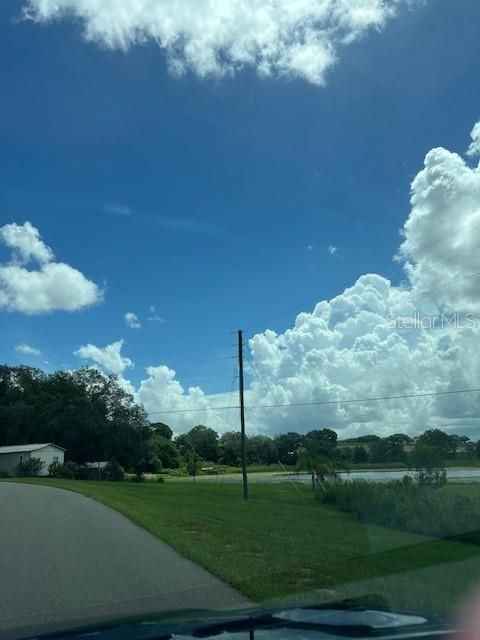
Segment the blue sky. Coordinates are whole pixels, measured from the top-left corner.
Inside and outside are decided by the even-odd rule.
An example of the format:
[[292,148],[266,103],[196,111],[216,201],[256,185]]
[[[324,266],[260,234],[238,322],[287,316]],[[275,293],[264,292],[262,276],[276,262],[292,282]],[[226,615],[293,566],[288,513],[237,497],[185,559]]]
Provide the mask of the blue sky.
[[[82,361],[72,353],[87,342],[101,347],[123,338],[123,354],[135,363],[128,376],[136,386],[144,375],[144,366],[164,364],[174,369],[184,385],[198,384],[209,394],[230,389],[236,329],[285,332],[300,311],[312,311],[316,302],[336,296],[360,276],[374,271],[399,284],[405,277],[401,264],[391,261],[401,242],[399,231],[410,213],[410,186],[428,150],[440,146],[463,153],[468,146],[470,130],[480,114],[480,88],[478,78],[480,5],[474,0],[445,0],[405,6],[379,31],[372,30],[339,51],[337,63],[327,72],[325,87],[293,75],[260,77],[251,65],[232,75],[199,77],[192,69],[178,78],[167,69],[165,51],[150,41],[123,51],[84,41],[81,20],[69,16],[49,24],[16,20],[25,2],[5,0],[0,4],[0,75],[3,98],[0,103],[0,224],[31,222],[57,257],[103,289],[103,301],[80,311],[29,315],[0,309],[2,328],[0,359],[10,364],[24,363],[53,368],[78,366]],[[24,343],[42,351],[40,356],[15,353],[15,347]],[[136,313],[142,329],[127,328],[124,313]],[[0,244],[0,262],[8,262],[11,250]]]

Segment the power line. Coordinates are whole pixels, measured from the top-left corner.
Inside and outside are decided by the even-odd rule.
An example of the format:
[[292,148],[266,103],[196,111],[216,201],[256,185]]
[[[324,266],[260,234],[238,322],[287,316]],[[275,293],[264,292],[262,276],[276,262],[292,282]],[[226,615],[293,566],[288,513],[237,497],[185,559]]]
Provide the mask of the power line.
[[[480,271],[469,275],[459,278],[454,279],[445,285],[438,287],[425,291],[418,295],[412,296],[411,300],[420,300],[427,297],[432,293],[436,292],[468,279],[480,276]],[[416,326],[403,329],[399,327],[396,329],[399,333],[399,335],[404,335],[413,333],[419,330],[427,329],[430,330],[435,327],[430,327],[425,328],[421,326],[417,327]]]
[[[211,358],[207,360],[204,359],[200,360],[185,361],[180,360],[176,366],[176,369],[179,369],[185,366],[195,364],[202,364],[209,365],[213,362],[231,360],[235,356],[218,356],[220,357]],[[150,362],[149,366],[155,367],[156,366],[168,366],[164,360],[160,365],[155,365]],[[143,360],[135,360],[135,364],[139,365]],[[145,363],[148,361],[143,361]]]
[[254,357],[251,351],[249,356],[247,352],[245,355],[246,360],[247,360],[254,375],[259,381],[264,390],[268,394],[271,390],[267,382],[263,376],[256,363],[254,365]]
[[198,412],[207,411],[228,410],[239,409],[239,405],[226,405],[228,406],[208,407],[190,409],[174,410],[158,411],[148,412],[148,415],[173,414],[193,413]]
[[407,394],[392,396],[383,396],[358,399],[342,400],[322,401],[318,401],[299,403],[283,403],[267,405],[252,405],[249,407],[253,409],[268,408],[283,408],[307,406],[319,406],[341,404],[352,404],[368,402],[373,402],[413,398],[428,397],[441,396],[465,393],[480,392],[480,388],[474,388],[470,389],[466,389],[437,392],[430,392],[415,394]]
[[[480,271],[460,278],[455,279],[451,281],[445,285],[438,287],[425,291],[418,295],[412,296],[411,299],[417,301],[427,297],[432,293],[436,292],[468,279],[480,276]],[[423,327],[421,325],[419,326],[401,328],[403,327],[395,327],[396,330],[400,336],[404,336],[408,334],[412,334],[418,331],[435,329],[435,325],[431,326]],[[393,322],[396,319],[392,318]],[[418,309],[416,313],[419,313]],[[442,314],[445,315],[445,312]]]
[[[402,399],[429,397],[445,396],[466,393],[480,393],[480,388],[472,388],[468,389],[464,389],[436,392],[429,392],[413,394],[406,394],[391,396],[386,396],[370,397],[359,399],[302,402],[294,403],[284,403],[257,405],[249,405],[245,407],[248,409],[268,409],[310,406],[342,405],[345,404],[359,404],[369,402],[377,402]],[[229,406],[206,407],[201,408],[163,411],[149,412],[149,415],[187,413],[203,411],[216,411],[221,410],[240,409],[239,405],[227,405]]]
[[429,270],[437,266],[442,265],[451,261],[470,254],[474,253],[480,249],[480,245],[476,245],[476,246],[472,248],[461,253],[454,254],[449,257],[427,265],[422,268]]
[[[344,289],[351,285],[352,277],[349,282],[340,287],[336,286],[335,289],[332,288],[329,293],[317,295],[287,308],[277,314],[270,316],[259,322],[247,325],[250,330],[264,324],[270,320],[275,319],[303,307],[309,303],[325,299],[338,294],[339,289]],[[426,249],[436,245],[459,233],[472,227],[480,225],[480,219],[465,226],[432,242],[426,243],[416,250],[415,254],[418,258],[419,253],[423,253]],[[480,246],[473,249],[453,256],[447,259],[426,267],[428,269],[432,268],[438,265],[466,255],[480,249]],[[390,275],[393,270],[391,262],[385,263],[374,269],[380,273],[384,268],[389,269]],[[417,257],[414,261],[418,262]]]
[[[193,346],[185,345],[185,348],[171,349],[164,351],[162,347],[156,347],[160,351],[162,357],[166,355],[177,354],[181,354],[193,352],[201,352],[226,349],[231,349],[231,344],[215,344],[210,346]],[[34,343],[36,347],[40,347],[44,349],[48,349],[55,348],[56,351],[72,353],[86,346],[91,344],[94,346],[92,341],[86,340],[83,345],[73,344],[68,345],[65,343],[53,343],[38,342],[33,338],[27,338],[24,340],[28,340]],[[11,350],[15,351],[15,348],[11,342],[10,344],[0,344],[0,350],[10,351]],[[146,339],[145,342],[148,346],[153,341]],[[17,355],[25,355],[20,352],[16,351]],[[97,347],[101,349],[105,347]]]
[[223,376],[213,375],[211,376],[181,376],[181,380],[182,384],[184,383],[207,382],[205,381],[214,382],[225,382],[231,378],[227,375]]
[[[157,335],[153,337],[149,337],[139,334],[129,334],[133,341],[147,341],[148,343],[165,340],[173,341],[174,340],[185,340],[190,339],[195,340],[201,337],[215,337],[222,336],[226,338],[231,337],[231,331],[221,331],[223,332],[218,332],[190,334],[180,335],[182,334],[170,335]],[[46,341],[41,343],[36,343],[40,346],[47,346]],[[48,333],[48,330],[42,330],[42,334]],[[85,338],[84,342],[92,342]],[[63,342],[64,346],[70,343]],[[58,333],[55,329],[52,329],[53,332]],[[7,346],[5,345],[0,345],[1,346]],[[61,343],[57,343],[57,345]]]
[[426,249],[441,243],[446,239],[450,238],[472,227],[480,225],[480,219],[461,227],[452,233],[447,234],[436,240],[431,242],[426,243],[420,246],[416,251],[416,253],[422,252]]
[[[455,278],[446,284],[423,292],[417,295],[411,296],[411,299],[417,301],[427,297],[431,294],[452,286],[460,282],[476,277],[480,277],[480,271],[458,278]],[[480,246],[452,257],[444,261],[438,262],[428,266],[427,269],[430,269],[436,266],[471,253],[480,249]],[[409,333],[417,329],[407,329],[401,334]],[[254,334],[251,334],[248,339],[252,338]]]
[[[67,362],[61,362],[57,360],[52,360],[48,359],[48,365],[43,362],[39,362],[38,364],[28,365],[19,364],[10,366],[32,366],[33,368],[38,367],[41,365],[46,366],[52,365],[53,366],[80,368],[87,366],[102,366],[92,360],[92,365],[86,364],[87,358],[80,358],[79,361],[70,360]],[[194,364],[197,365],[202,364],[209,365],[214,362],[230,360],[235,356],[222,356],[205,360],[181,361],[174,367],[177,369]],[[135,364],[140,365],[148,363],[148,367],[167,366],[168,368],[172,368],[163,362],[159,365],[152,364],[152,361],[142,360],[135,359]],[[43,355],[37,358],[42,359]]]
[[430,294],[448,287],[468,279],[480,276],[480,271],[476,272],[460,278],[456,278],[444,285],[423,292],[417,296],[412,296],[412,299],[415,300],[422,299]]
[[[250,349],[250,358],[247,354],[247,359],[255,375],[266,392],[267,396],[270,394],[274,397],[274,392],[271,386],[266,377],[262,372],[258,363],[255,358],[253,354]],[[278,418],[282,421],[283,417],[282,413],[279,407],[275,407],[274,410]]]

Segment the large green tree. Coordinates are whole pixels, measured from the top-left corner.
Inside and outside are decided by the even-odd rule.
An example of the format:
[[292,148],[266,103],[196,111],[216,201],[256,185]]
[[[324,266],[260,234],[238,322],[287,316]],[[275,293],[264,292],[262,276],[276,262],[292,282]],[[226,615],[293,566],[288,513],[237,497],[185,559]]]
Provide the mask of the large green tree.
[[219,459],[222,464],[233,466],[239,466],[241,463],[241,436],[240,432],[226,432],[219,438]]
[[144,458],[150,432],[145,412],[124,389],[115,376],[107,376],[93,369],[85,368],[71,372],[59,371],[49,375],[28,367],[13,367],[1,366],[0,371],[0,445],[8,445],[38,442],[53,442],[67,449],[67,459],[82,463],[87,461],[115,459],[123,466],[131,468]]
[[219,439],[216,431],[203,425],[197,425],[187,433],[180,436],[175,440],[183,457],[187,458],[190,457],[192,451],[204,460],[212,462],[217,462],[219,458]]
[[155,434],[167,439],[167,440],[171,440],[173,436],[173,432],[171,428],[166,424],[161,422],[151,423],[151,427]]
[[310,446],[315,448],[317,452],[328,456],[335,447],[337,443],[337,434],[333,429],[326,428],[309,431],[305,437],[305,441],[310,443]]
[[396,436],[389,436],[389,437],[378,440],[371,444],[370,449],[370,461],[375,463],[390,462],[400,462],[405,459],[404,446],[404,441]]
[[415,471],[415,476],[418,483],[440,485],[445,484],[446,480],[446,472],[443,457],[439,449],[424,443],[417,441],[414,448],[407,458],[408,467]]
[[357,445],[355,447],[353,451],[352,462],[356,464],[365,463],[369,461],[368,451],[364,447]]
[[176,445],[168,439],[160,435],[155,434],[153,437],[153,441],[156,449],[156,455],[161,461],[163,467],[165,468],[174,469],[179,467],[181,462],[180,454]]
[[418,442],[425,445],[432,447],[438,450],[443,457],[447,457],[455,454],[457,444],[456,440],[440,429],[428,429],[419,437]]
[[278,453],[278,460],[283,464],[293,465],[297,463],[299,451],[303,444],[305,437],[295,432],[286,432],[288,433],[278,435],[273,439]]
[[266,464],[271,464],[277,462],[278,453],[277,448],[271,437],[259,435],[250,437],[247,440],[247,457],[249,463]]

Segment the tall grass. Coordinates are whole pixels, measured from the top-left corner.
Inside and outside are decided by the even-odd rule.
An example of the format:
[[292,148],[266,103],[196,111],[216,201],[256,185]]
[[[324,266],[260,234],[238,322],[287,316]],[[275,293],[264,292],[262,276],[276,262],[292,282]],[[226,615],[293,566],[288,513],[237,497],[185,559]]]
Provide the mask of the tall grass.
[[336,482],[327,485],[325,493],[320,497],[325,503],[330,504],[342,511],[353,514],[360,520],[416,533],[438,537],[458,537],[465,541],[480,544],[480,496],[476,498],[459,495],[440,489],[404,481],[397,481],[386,483],[375,483],[359,480],[354,481]]

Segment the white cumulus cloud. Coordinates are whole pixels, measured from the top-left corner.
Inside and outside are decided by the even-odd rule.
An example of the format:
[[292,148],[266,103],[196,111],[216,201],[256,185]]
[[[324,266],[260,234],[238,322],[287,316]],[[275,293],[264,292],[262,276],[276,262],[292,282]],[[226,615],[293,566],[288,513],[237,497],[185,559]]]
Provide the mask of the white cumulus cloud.
[[[47,313],[58,310],[69,311],[77,311],[101,301],[102,293],[98,286],[84,276],[81,272],[67,264],[54,261],[54,253],[41,239],[39,232],[32,224],[26,221],[23,225],[9,224],[0,227],[0,241],[13,251],[9,263],[0,263],[0,308],[9,311],[16,311],[30,315]],[[38,264],[32,267],[29,263],[33,261]]]
[[336,246],[330,245],[329,245],[327,249],[327,250],[330,255],[335,255],[333,254],[337,253],[338,249]]
[[21,263],[27,263],[30,259],[34,259],[41,264],[47,263],[52,261],[54,257],[52,250],[44,244],[40,237],[39,231],[31,223],[27,221],[22,226],[15,223],[7,224],[0,228],[0,238],[6,246],[12,249],[14,253],[14,257]]
[[[152,421],[165,421],[172,425],[177,432],[182,432],[200,423],[207,424],[221,432],[235,429],[238,422],[236,414],[215,411],[215,407],[224,406],[232,401],[230,394],[206,395],[200,387],[196,386],[185,389],[176,378],[176,371],[164,365],[152,366],[146,369],[147,377],[141,381],[136,393],[136,399],[143,404]],[[170,415],[162,412],[179,411],[185,412]]]
[[165,53],[170,70],[177,75],[191,70],[200,76],[231,74],[244,67],[254,67],[260,75],[271,75],[299,77],[315,84],[324,84],[327,71],[336,63],[338,50],[372,30],[381,30],[403,5],[410,6],[421,0],[184,0],[180,3],[169,0],[25,0],[24,16],[39,23],[68,18],[78,19],[83,23],[85,39],[107,47],[125,50],[132,46],[152,42],[158,45]]
[[[403,229],[403,239],[396,258],[404,265],[407,281],[396,286],[380,274],[364,274],[351,286],[331,299],[318,302],[313,309],[299,314],[291,328],[279,334],[269,329],[252,337],[248,345],[261,376],[252,378],[247,391],[247,424],[249,431],[272,434],[288,431],[304,432],[316,427],[331,426],[343,437],[371,433],[385,435],[397,432],[417,433],[431,426],[480,438],[479,393],[449,393],[479,387],[480,363],[480,167],[469,167],[461,156],[440,146],[429,151],[411,186],[411,209]],[[208,396],[199,388],[184,390],[172,371],[165,367],[152,367],[138,389],[138,396],[149,412],[237,404],[236,395]],[[211,410],[204,413],[203,421],[222,430],[235,428],[238,420],[236,413]],[[181,431],[192,427],[200,418],[187,413],[156,416]],[[306,406],[253,409],[257,405],[302,404]],[[407,396],[379,402],[366,399],[392,396]],[[342,400],[366,400],[346,403]]]
[[428,151],[425,158],[424,167],[413,180],[411,188],[411,212],[403,228],[404,240],[399,249],[399,258],[404,261],[404,268],[411,285],[411,295],[418,310],[452,309],[463,312],[480,310],[480,300],[477,274],[480,270],[480,166],[472,168],[457,154],[441,147]]
[[119,340],[103,347],[99,347],[92,344],[84,345],[74,352],[74,355],[85,360],[90,360],[110,373],[116,374],[121,376],[126,369],[133,366],[133,362],[129,358],[122,356],[121,351],[124,344],[124,340]]
[[132,312],[127,312],[124,316],[124,320],[126,324],[129,328],[136,329],[140,329],[142,325],[141,324],[136,314]]
[[15,351],[20,354],[37,356],[41,355],[41,351],[25,343],[21,343],[15,347]]
[[472,141],[468,148],[467,153],[468,156],[472,157],[480,155],[480,120],[474,126],[470,134]]

